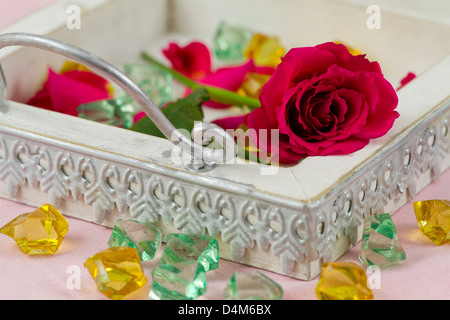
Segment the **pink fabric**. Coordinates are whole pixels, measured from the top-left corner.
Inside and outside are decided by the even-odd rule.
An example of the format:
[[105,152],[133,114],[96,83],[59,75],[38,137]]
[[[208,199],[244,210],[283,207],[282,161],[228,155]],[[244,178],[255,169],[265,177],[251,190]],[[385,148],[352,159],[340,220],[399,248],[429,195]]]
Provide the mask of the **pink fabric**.
[[0,0],[0,29],[5,27],[15,22],[21,18],[51,3],[56,2],[56,0],[21,0],[17,1],[7,0]]
[[[13,240],[0,233],[0,273],[2,277],[0,289],[0,299],[71,299],[75,300],[88,299],[108,299],[96,289],[94,281],[83,265],[85,260],[92,255],[107,248],[107,242],[111,233],[111,229],[73,218],[68,218],[70,229],[57,253],[52,256],[29,256],[20,252]],[[400,240],[407,254],[407,260],[404,264],[381,270],[380,277],[380,289],[373,289],[375,300],[432,299],[450,299],[450,255],[449,244],[436,246],[422,234],[418,228],[412,205],[412,201],[434,199],[450,199],[448,184],[450,180],[450,171],[447,172],[421,192],[392,216],[399,235]],[[221,259],[219,269],[208,273],[208,292],[199,299],[223,299],[223,291],[233,272],[238,271],[245,272],[256,269]],[[281,285],[284,291],[283,299],[290,300],[296,299],[317,300],[314,290],[319,278],[308,281],[298,280],[263,270],[259,270]],[[4,225],[19,214],[33,210],[33,208],[7,200],[0,200],[0,226]],[[151,270],[156,262],[147,262],[143,264],[149,283],[144,287],[126,297],[126,299],[147,299],[151,284]],[[360,243],[338,260],[359,263],[358,256],[360,248]],[[77,271],[79,275],[79,288],[74,287]]]

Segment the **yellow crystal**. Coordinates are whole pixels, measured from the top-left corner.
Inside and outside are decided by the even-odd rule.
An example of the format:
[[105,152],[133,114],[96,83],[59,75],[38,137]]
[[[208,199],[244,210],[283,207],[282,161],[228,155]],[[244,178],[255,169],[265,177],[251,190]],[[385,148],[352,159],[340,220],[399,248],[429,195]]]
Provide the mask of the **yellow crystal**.
[[450,241],[450,201],[444,200],[429,200],[427,201],[422,201],[414,202],[413,205],[419,228],[430,240],[438,246]]
[[270,79],[270,75],[255,73],[247,73],[241,86],[238,90],[237,92],[242,95],[258,99],[261,90],[265,83]]
[[367,285],[367,277],[365,271],[361,267],[354,263],[350,262],[333,262],[329,263],[323,263],[322,265],[320,278],[315,290],[317,297],[321,300],[373,300],[373,294],[371,289]]
[[1,228],[0,232],[14,239],[22,252],[32,255],[41,254],[52,254],[56,252],[69,228],[68,222],[60,212],[50,204],[45,204],[33,212],[20,215]]
[[113,247],[100,252],[86,260],[84,264],[95,281],[98,290],[106,296],[114,300],[120,300],[125,296],[145,285],[147,281],[142,268],[138,252],[135,248],[127,247]]
[[243,53],[245,58],[249,59],[252,58],[255,64],[259,66],[266,66],[275,68],[280,62],[285,53],[285,49],[280,43],[279,39],[276,37],[271,37],[261,34],[256,33],[251,39],[248,44]]

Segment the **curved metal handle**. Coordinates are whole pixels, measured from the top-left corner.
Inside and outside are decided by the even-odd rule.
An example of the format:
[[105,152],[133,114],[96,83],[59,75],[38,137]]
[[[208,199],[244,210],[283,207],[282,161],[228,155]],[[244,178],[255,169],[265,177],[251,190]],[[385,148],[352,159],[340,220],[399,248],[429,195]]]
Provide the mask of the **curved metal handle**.
[[[186,137],[178,130],[173,125],[160,110],[150,99],[139,86],[118,69],[100,58],[84,50],[69,44],[43,36],[25,33],[10,33],[0,35],[0,49],[9,46],[26,46],[38,48],[60,54],[81,63],[96,72],[114,82],[135,100],[149,117],[166,137],[176,145],[181,147],[186,152],[191,155],[193,162],[188,166],[195,171],[203,170],[207,170],[213,167],[217,164],[223,163],[233,158],[236,154],[236,146],[232,137],[221,128],[209,123],[204,124],[200,123],[195,126],[192,134],[197,136],[200,132],[202,136],[201,140],[203,143],[196,143],[197,139],[193,141]],[[213,149],[204,147],[204,137],[211,136],[223,146],[223,149]],[[0,87],[0,100],[6,97],[6,81],[0,66],[0,79],[4,84],[3,88]],[[209,130],[209,135],[204,133]]]

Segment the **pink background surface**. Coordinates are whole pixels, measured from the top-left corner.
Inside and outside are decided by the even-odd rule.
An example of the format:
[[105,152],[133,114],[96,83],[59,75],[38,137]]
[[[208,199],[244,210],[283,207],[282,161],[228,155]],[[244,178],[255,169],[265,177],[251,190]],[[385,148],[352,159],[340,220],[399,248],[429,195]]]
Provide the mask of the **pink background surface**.
[[57,0],[0,0],[0,29],[16,21],[27,14],[35,11]]
[[[29,256],[21,253],[13,240],[0,234],[0,273],[2,277],[0,288],[0,299],[108,299],[97,290],[94,281],[83,265],[85,260],[99,251],[106,249],[111,229],[76,219],[68,218],[70,229],[57,253],[51,256]],[[407,260],[404,264],[380,270],[378,287],[373,289],[375,300],[386,299],[394,300],[407,299],[450,299],[450,244],[436,246],[421,233],[418,227],[412,205],[414,201],[434,199],[450,199],[450,171],[446,172],[393,215],[400,240],[407,254]],[[219,269],[208,273],[208,292],[199,299],[223,299],[223,291],[233,272],[237,271],[246,272],[255,269],[225,260],[221,260]],[[317,300],[314,290],[319,278],[309,281],[301,281],[266,271],[259,270],[283,286],[284,294],[283,299],[291,300],[296,299]],[[25,1],[0,0],[0,29],[24,15],[38,9],[55,0]],[[7,200],[0,199],[0,227],[20,214],[34,210],[33,208]],[[125,299],[147,299],[151,283],[151,269],[157,263],[152,261],[143,263],[148,282],[146,286],[129,295]],[[360,243],[338,260],[359,263]]]

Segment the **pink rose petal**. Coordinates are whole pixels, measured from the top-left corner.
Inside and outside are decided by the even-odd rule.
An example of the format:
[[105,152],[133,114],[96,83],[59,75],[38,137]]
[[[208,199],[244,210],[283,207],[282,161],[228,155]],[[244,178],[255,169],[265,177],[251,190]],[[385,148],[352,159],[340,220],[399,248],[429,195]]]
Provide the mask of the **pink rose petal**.
[[96,101],[111,98],[107,88],[107,81],[91,72],[74,70],[59,74],[49,68],[48,78],[42,89],[33,97],[27,102],[31,105],[75,116],[78,116],[77,108],[79,105]]
[[181,48],[178,44],[173,42],[169,44],[168,48],[163,49],[163,53],[169,60],[175,70],[189,77],[196,79],[203,78],[211,72],[211,55],[207,46],[200,42],[194,41]]

